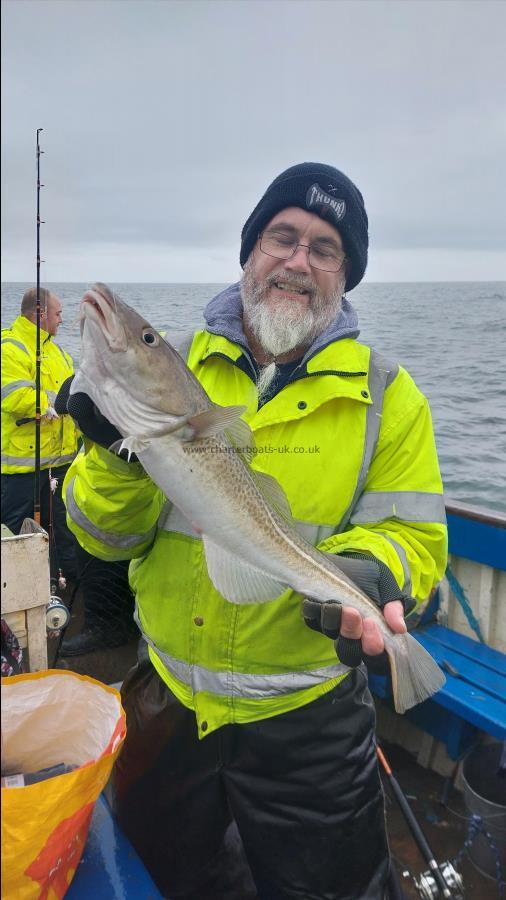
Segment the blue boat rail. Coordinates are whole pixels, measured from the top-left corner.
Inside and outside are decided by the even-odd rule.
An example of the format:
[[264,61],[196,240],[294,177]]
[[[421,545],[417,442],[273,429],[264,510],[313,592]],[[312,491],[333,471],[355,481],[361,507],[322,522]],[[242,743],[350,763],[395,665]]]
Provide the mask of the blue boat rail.
[[506,571],[506,513],[479,508],[456,501],[446,501],[446,507],[449,536],[449,553],[502,571]]

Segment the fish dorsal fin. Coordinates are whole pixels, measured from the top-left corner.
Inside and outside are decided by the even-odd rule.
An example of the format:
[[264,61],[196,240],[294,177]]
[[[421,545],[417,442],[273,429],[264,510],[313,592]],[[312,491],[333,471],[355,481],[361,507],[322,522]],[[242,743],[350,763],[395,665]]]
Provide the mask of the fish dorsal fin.
[[213,437],[237,426],[237,422],[240,421],[240,417],[247,407],[243,406],[233,406],[225,407],[214,405],[213,407],[195,415],[188,419],[188,424],[193,428],[194,434],[194,439],[200,439]]
[[203,539],[207,565],[209,576],[216,590],[228,601],[235,604],[249,604],[266,602],[277,598],[286,591],[288,586],[275,580],[263,572],[212,541],[205,533]]
[[294,526],[294,524],[289,501],[282,487],[279,483],[273,476],[251,469],[251,474],[256,485],[266,503],[271,507],[289,524]]

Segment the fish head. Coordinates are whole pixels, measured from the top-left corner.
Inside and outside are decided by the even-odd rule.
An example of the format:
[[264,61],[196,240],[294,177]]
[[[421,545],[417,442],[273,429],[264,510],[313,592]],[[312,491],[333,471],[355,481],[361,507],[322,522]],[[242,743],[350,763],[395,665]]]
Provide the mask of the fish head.
[[106,285],[97,283],[83,295],[80,308],[82,347],[81,365],[72,386],[72,394],[82,390],[89,395],[105,417],[114,424],[123,435],[139,435],[157,431],[160,426],[180,417],[206,408],[209,403],[207,396],[176,350],[137,312],[125,303]]

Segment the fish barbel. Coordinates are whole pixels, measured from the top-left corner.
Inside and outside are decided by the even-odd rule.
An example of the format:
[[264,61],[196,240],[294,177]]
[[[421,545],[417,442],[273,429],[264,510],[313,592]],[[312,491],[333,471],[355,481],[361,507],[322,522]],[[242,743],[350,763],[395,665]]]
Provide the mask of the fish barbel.
[[445,677],[431,656],[409,633],[393,633],[378,607],[338,569],[338,557],[325,555],[302,538],[293,523],[287,499],[275,479],[252,469],[249,464],[255,444],[249,426],[240,417],[246,407],[222,407],[212,402],[179,353],[138,314],[101,283],[85,293],[81,305],[82,362],[70,390],[87,392],[104,416],[115,425],[124,439],[117,448],[136,454],[146,472],[202,538],[209,576],[218,592],[232,604],[264,603],[280,596],[288,588],[319,601],[337,601],[357,609],[363,617],[372,617],[381,629],[390,663],[395,707],[399,713],[428,698],[444,684]]

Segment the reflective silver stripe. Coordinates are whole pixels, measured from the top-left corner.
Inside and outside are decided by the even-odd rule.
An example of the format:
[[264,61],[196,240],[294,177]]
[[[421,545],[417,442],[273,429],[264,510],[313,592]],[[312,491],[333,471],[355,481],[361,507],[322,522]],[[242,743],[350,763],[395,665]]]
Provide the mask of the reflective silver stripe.
[[3,400],[13,392],[19,389],[24,388],[31,388],[35,389],[35,382],[27,380],[17,380],[10,383],[1,388],[1,400]]
[[41,460],[41,464],[44,465],[49,464],[53,466],[62,466],[71,463],[75,458],[76,452],[63,456],[49,457],[43,457]]
[[6,338],[1,340],[2,345],[6,343],[11,343],[18,347],[21,350],[30,356],[30,352],[26,347],[25,345],[18,341],[13,338]]
[[303,671],[278,674],[252,674],[232,672],[217,672],[198,665],[191,665],[161,651],[142,629],[137,608],[134,617],[145,641],[152,648],[171,674],[181,682],[191,687],[193,692],[206,691],[219,695],[261,700],[309,688],[344,675],[349,671],[348,667],[340,663],[310,671]]
[[381,532],[381,536],[394,548],[401,562],[404,574],[404,584],[400,587],[409,594],[412,588],[412,583],[411,574],[406,553],[404,547],[388,535]]
[[50,406],[52,403],[53,405],[57,395],[56,392],[50,390],[46,390],[46,394],[50,403]]
[[443,497],[441,494],[415,491],[390,491],[388,492],[366,492],[362,494],[353,511],[350,520],[350,524],[371,523],[376,523],[386,519],[397,519],[410,522],[425,522],[446,524],[446,517]]
[[176,532],[200,540],[201,536],[196,532],[191,523],[180,511],[180,510],[168,501],[164,506],[158,520],[157,525],[158,529],[170,532]]
[[304,539],[314,546],[316,546],[321,542],[335,533],[335,525],[317,525],[305,522],[301,520],[295,520],[294,523],[297,531]]
[[95,526],[79,508],[76,502],[73,493],[73,489],[75,480],[74,476],[70,481],[67,487],[66,494],[66,501],[67,511],[71,519],[80,527],[90,535],[109,546],[122,549],[131,549],[143,543],[153,539],[156,531],[156,525],[144,535],[134,534],[119,535],[104,531]]
[[[158,529],[169,532],[176,532],[200,540],[201,536],[196,532],[189,520],[185,518],[178,508],[174,506],[168,501],[163,508],[158,521]],[[334,526],[328,525],[322,525],[320,526],[305,522],[297,519],[294,523],[296,529],[302,537],[314,546],[334,533]]]
[[355,490],[352,500],[335,533],[342,533],[347,526],[356,504],[362,492],[376,447],[380,430],[385,390],[397,376],[398,366],[390,362],[375,351],[371,349],[369,369],[368,383],[372,404],[367,407],[366,416],[366,431],[364,445],[363,456]]
[[72,367],[68,360],[64,350],[57,344],[53,342],[53,346],[57,347],[61,354],[67,366],[67,368],[71,369]]
[[[41,466],[61,466],[72,462],[76,454],[74,453],[64,456],[54,456],[42,457],[40,461]],[[1,455],[1,461],[2,465],[30,466],[34,466],[34,456],[28,457],[19,457],[8,455]]]

